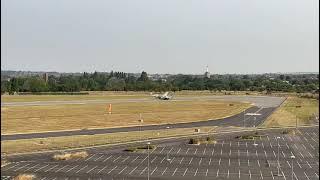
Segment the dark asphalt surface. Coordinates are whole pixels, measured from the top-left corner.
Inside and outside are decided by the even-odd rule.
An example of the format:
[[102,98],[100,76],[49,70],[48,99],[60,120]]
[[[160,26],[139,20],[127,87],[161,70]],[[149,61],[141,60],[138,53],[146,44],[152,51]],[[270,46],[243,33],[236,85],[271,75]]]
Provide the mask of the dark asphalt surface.
[[[150,180],[163,180],[168,179],[181,180],[208,179],[253,180],[259,179],[268,180],[291,180],[292,170],[293,163],[293,179],[298,180],[314,180],[319,179],[319,126],[313,127],[302,127],[294,134],[281,134],[282,130],[267,130],[259,131],[260,138],[253,140],[235,138],[235,136],[253,134],[248,132],[220,134],[212,135],[217,142],[213,144],[187,145],[188,139],[163,140],[158,142],[150,142],[157,145],[155,149],[149,151],[150,157],[147,150],[132,153],[123,151],[127,146],[122,145],[114,147],[98,147],[86,150],[90,155],[83,159],[76,159],[65,161],[56,161],[52,159],[53,153],[44,153],[24,155],[17,155],[8,157],[9,164],[1,168],[2,179],[10,179],[16,175],[24,173],[36,175],[37,179],[44,180],[83,180],[81,179],[100,180],[104,179],[111,180],[138,180],[147,179],[149,169]],[[277,161],[278,157],[280,167],[279,171],[282,176],[277,176],[278,170]],[[295,155],[293,162],[290,156]]]
[[[173,124],[158,125],[142,126],[141,129],[142,131],[147,130],[156,130],[165,129],[168,125],[171,128],[188,128],[204,126],[237,126],[244,127],[244,123],[246,127],[251,127],[255,124],[257,126],[265,120],[276,108],[274,107],[265,107],[267,108],[259,107],[252,107],[247,109],[245,113],[258,113],[262,115],[256,116],[255,120],[251,115],[250,117],[246,116],[245,119],[245,124],[243,120],[244,118],[244,113],[242,113],[229,117],[221,119],[196,122],[185,123]],[[104,129],[100,129],[69,131],[52,132],[38,133],[23,134],[5,135],[1,135],[1,140],[9,140],[28,139],[37,138],[58,137],[65,136],[82,135],[86,135],[103,134],[119,132],[137,131],[141,130],[139,126],[134,127],[112,128]]]

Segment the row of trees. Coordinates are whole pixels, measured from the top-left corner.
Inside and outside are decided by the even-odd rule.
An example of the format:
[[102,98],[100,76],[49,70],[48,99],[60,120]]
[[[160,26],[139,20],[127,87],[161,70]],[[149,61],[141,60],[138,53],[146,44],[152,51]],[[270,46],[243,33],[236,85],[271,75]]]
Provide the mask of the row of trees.
[[202,77],[204,76],[182,75],[174,75],[170,76],[164,81],[160,79],[158,80],[150,80],[146,72],[141,73],[140,77],[136,77],[133,75],[122,72],[100,73],[97,72],[93,73],[84,73],[80,76],[70,75],[62,75],[58,77],[50,76],[49,77],[47,82],[42,78],[38,76],[12,78],[8,81],[1,81],[1,93],[8,92],[12,94],[14,92],[66,92],[89,91],[168,91],[191,90],[215,90],[219,91],[223,90],[240,91],[248,90],[253,91],[272,91],[295,92],[310,92],[318,90],[319,86],[319,76],[313,77],[302,75],[281,75],[275,78],[271,78],[265,75],[216,75],[210,78]]

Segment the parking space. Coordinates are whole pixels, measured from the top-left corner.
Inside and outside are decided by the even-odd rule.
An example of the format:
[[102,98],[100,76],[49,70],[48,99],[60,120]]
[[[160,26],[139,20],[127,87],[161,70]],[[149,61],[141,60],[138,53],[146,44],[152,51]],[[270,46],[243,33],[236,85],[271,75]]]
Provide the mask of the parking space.
[[[293,135],[270,131],[264,132],[263,136],[254,140],[241,140],[232,135],[220,138],[216,144],[190,145],[183,143],[179,143],[169,146],[165,144],[160,144],[154,149],[149,151],[149,157],[147,150],[139,152],[132,153],[121,151],[109,151],[102,148],[94,150],[89,156],[84,159],[77,159],[69,161],[54,161],[44,155],[42,158],[29,156],[23,162],[20,155],[16,162],[12,159],[12,163],[2,167],[1,171],[3,175],[2,179],[21,173],[30,173],[35,174],[41,179],[100,179],[115,179],[119,178],[132,179],[143,179],[149,174],[151,178],[169,179],[182,178],[188,178],[193,179],[199,177],[206,179],[210,179],[214,178],[221,179],[282,179],[286,180],[291,178],[293,165],[294,179],[304,180],[319,179],[319,144],[318,127],[314,128],[301,128],[299,132]],[[283,176],[278,176],[278,163],[280,166],[279,173]],[[296,159],[290,159],[293,154]]]

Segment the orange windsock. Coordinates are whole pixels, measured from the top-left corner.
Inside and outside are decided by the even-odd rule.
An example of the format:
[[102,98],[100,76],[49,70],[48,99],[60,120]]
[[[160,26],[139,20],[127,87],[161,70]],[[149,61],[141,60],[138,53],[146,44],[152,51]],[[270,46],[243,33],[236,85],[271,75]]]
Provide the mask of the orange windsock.
[[109,104],[108,110],[111,115],[112,109],[112,104]]

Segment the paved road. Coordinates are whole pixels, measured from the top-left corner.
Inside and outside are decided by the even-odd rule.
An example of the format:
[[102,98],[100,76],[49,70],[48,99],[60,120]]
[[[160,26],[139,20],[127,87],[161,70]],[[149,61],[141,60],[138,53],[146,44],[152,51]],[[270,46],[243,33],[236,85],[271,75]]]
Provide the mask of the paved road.
[[[46,180],[75,179],[89,179],[138,180],[147,179],[148,171],[151,180],[161,180],[168,179],[183,180],[206,179],[254,180],[258,179],[269,180],[291,180],[292,170],[292,164],[293,162],[293,179],[298,180],[314,180],[319,179],[319,127],[309,127],[307,128],[300,128],[296,134],[282,134],[280,130],[269,130],[258,132],[263,137],[253,140],[243,140],[234,138],[239,135],[249,134],[247,133],[233,133],[221,135],[222,134],[213,135],[218,142],[214,144],[188,145],[186,140],[177,140],[163,141],[157,144],[156,148],[150,151],[150,156],[148,156],[148,151],[144,150],[140,152],[131,153],[123,151],[125,147],[101,147],[88,150],[89,156],[83,159],[77,159],[66,161],[53,161],[51,153],[47,153],[13,156],[7,159],[12,163],[1,168],[2,179],[8,179],[22,173],[29,173],[37,175],[37,179]],[[279,171],[282,176],[277,176],[278,170],[278,157],[280,167]],[[295,159],[292,161],[290,156],[294,155]],[[281,137],[278,141],[276,137]]]
[[[142,126],[141,129],[142,131],[147,130],[156,130],[165,129],[168,125],[171,128],[188,128],[204,126],[241,126],[245,125],[247,127],[251,127],[255,124],[256,126],[263,122],[273,111],[275,108],[271,107],[267,108],[251,107],[245,113],[258,113],[262,114],[255,119],[251,116],[246,116],[244,120],[244,113],[241,113],[227,118],[216,120],[212,120],[196,122],[185,123],[173,124],[160,125]],[[9,140],[26,139],[37,138],[58,137],[62,136],[83,135],[103,134],[119,132],[138,131],[140,130],[140,127],[124,127],[122,128],[100,129],[68,131],[37,133],[24,134],[4,135],[1,136],[1,140]]]

